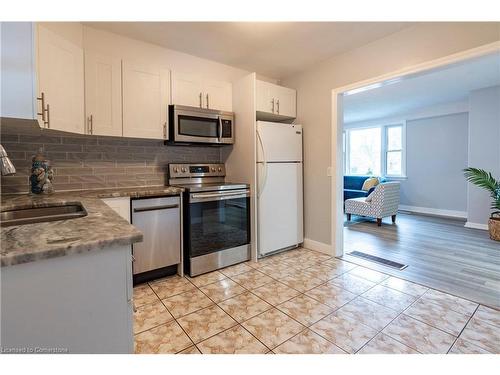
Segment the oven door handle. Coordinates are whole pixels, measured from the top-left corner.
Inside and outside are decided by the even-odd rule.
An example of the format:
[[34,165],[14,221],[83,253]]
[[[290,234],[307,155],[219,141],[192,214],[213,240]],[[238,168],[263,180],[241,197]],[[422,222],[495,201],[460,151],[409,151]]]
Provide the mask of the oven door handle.
[[230,199],[243,198],[247,198],[250,194],[250,190],[242,190],[244,191],[239,191],[219,193],[194,193],[190,195],[190,203],[194,203],[202,201],[213,201]]

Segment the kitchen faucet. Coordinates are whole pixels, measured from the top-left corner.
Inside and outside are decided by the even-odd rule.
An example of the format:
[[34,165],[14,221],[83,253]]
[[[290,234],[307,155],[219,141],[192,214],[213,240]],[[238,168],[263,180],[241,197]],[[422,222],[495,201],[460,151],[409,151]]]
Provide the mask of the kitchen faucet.
[[12,175],[16,173],[16,170],[7,153],[2,145],[0,145],[0,155],[1,171],[1,175],[3,176]]

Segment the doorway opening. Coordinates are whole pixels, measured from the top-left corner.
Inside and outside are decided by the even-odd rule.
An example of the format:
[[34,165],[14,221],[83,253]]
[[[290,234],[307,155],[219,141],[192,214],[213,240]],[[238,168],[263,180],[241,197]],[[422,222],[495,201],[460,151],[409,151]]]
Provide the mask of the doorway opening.
[[[404,279],[490,305],[497,305],[497,291],[487,285],[500,277],[500,259],[497,254],[498,242],[489,240],[485,225],[490,207],[478,203],[476,190],[464,178],[463,169],[470,166],[489,170],[494,174],[500,175],[500,164],[497,154],[492,160],[486,149],[497,149],[500,142],[500,123],[477,126],[479,117],[485,122],[493,121],[495,109],[491,103],[500,102],[500,43],[493,44],[456,54],[390,74],[332,90],[332,165],[335,172],[332,183],[332,247],[337,257]],[[477,137],[491,141],[491,147],[477,148]],[[482,209],[480,216],[473,212]]]

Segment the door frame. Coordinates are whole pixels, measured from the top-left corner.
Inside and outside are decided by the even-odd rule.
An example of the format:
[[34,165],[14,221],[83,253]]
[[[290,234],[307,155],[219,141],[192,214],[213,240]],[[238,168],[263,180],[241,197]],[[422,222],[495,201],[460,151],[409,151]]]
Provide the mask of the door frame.
[[350,91],[365,88],[369,89],[383,86],[419,75],[425,72],[442,69],[450,65],[462,62],[466,60],[479,57],[500,51],[500,42],[493,42],[479,47],[470,49],[404,68],[378,76],[336,88],[331,91],[331,165],[333,169],[331,185],[331,255],[338,257],[343,256],[344,250],[343,232],[344,228],[343,197],[343,140],[342,136],[343,130],[343,94]]

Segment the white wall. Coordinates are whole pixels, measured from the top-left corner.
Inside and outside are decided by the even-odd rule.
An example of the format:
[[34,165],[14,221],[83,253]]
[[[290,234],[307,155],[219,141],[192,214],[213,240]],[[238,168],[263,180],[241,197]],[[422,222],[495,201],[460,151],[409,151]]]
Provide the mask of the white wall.
[[[484,169],[490,172],[498,179],[500,178],[500,85],[471,92],[469,100],[469,166]],[[475,227],[486,226],[490,213],[491,199],[489,193],[469,183],[468,188],[468,209],[467,226]]]
[[331,204],[330,183],[336,183],[335,177],[327,177],[327,169],[330,165],[331,145],[331,89],[401,69],[413,65],[500,40],[500,23],[420,23],[319,64],[300,74],[285,78],[281,83],[298,90],[297,99],[298,123],[304,124],[305,214],[305,238],[329,244],[331,240]]
[[462,171],[467,166],[468,148],[468,113],[449,115],[408,121],[406,129],[407,161],[407,180],[401,181],[401,205],[406,206],[439,210],[443,214],[449,214],[445,211],[455,211],[456,215],[465,216],[467,205],[467,184]]

